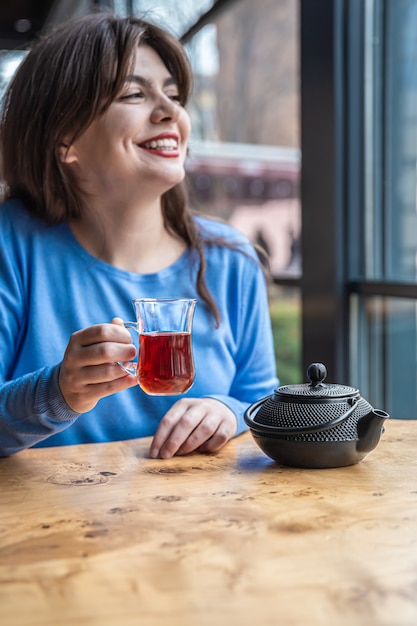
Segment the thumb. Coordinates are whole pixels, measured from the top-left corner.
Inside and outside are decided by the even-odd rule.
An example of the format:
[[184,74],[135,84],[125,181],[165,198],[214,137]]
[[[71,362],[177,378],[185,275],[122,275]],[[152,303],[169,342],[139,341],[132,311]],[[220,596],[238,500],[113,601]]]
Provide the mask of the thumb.
[[114,317],[111,321],[112,324],[121,325],[119,326],[124,326],[124,324],[123,320],[119,317]]

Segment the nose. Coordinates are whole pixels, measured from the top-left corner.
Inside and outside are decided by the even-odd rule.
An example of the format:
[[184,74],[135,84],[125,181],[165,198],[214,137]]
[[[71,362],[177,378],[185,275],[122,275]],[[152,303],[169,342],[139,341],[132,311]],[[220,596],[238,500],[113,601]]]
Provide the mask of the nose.
[[157,101],[152,111],[151,118],[153,122],[158,123],[164,121],[177,121],[180,114],[181,108],[177,102],[173,101],[168,97],[163,94]]

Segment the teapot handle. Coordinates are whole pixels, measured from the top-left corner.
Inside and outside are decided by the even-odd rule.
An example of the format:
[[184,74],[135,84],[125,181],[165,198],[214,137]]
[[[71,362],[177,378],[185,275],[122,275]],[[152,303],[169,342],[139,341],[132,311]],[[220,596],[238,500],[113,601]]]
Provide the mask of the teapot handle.
[[[359,397],[354,397],[347,400],[348,404],[351,404],[348,410],[343,414],[325,423],[316,425],[293,428],[274,426],[254,422],[246,413],[245,418],[246,423],[261,432],[273,432],[277,434],[289,436],[294,436],[306,433],[314,433],[328,430],[341,423],[351,416],[355,410],[359,400]],[[264,400],[262,400],[252,408],[255,409],[262,404]]]

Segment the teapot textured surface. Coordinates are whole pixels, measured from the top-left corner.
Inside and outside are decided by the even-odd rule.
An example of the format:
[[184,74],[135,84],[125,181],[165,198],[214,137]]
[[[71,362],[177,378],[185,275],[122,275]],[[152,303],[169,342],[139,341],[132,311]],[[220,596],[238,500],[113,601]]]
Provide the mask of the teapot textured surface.
[[383,428],[383,423],[389,416],[383,411],[374,409],[368,401],[361,397],[359,390],[353,387],[323,382],[327,373],[324,364],[314,363],[306,370],[311,382],[304,384],[278,387],[272,396],[263,399],[250,406],[245,413],[245,419],[256,442],[266,454],[278,462],[287,465],[316,468],[321,467],[336,467],[354,464],[359,461],[378,444]]

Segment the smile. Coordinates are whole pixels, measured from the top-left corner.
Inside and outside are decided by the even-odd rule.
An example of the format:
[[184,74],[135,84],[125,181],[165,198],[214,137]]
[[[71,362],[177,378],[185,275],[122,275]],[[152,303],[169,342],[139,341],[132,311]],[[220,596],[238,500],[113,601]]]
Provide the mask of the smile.
[[146,149],[157,150],[178,150],[178,142],[173,138],[167,138],[163,139],[154,139],[148,142],[142,144],[139,146]]

